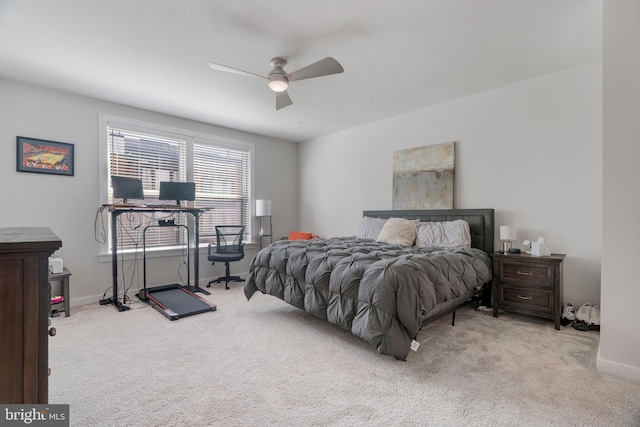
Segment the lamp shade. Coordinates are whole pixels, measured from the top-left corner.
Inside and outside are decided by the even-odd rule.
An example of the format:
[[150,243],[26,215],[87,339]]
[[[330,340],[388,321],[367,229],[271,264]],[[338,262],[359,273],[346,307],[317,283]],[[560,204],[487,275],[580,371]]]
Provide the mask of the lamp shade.
[[269,200],[256,200],[256,216],[260,217],[261,216],[271,216],[271,201]]
[[515,240],[516,238],[516,232],[515,227],[511,226],[500,226],[500,240]]

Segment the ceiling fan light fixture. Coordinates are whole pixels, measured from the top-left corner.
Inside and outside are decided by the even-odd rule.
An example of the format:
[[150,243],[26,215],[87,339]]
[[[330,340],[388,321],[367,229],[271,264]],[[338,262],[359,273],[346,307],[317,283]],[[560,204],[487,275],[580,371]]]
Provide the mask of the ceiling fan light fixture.
[[215,70],[228,72],[266,79],[268,83],[269,88],[276,93],[276,110],[279,110],[290,105],[293,103],[287,91],[290,82],[341,73],[344,72],[344,68],[333,57],[327,57],[297,70],[291,73],[287,73],[284,69],[287,62],[284,58],[278,57],[273,57],[270,63],[272,68],[267,76],[260,75],[213,62],[208,63],[210,67]]
[[288,80],[286,76],[278,74],[273,74],[269,76],[269,88],[275,92],[282,92],[288,89]]

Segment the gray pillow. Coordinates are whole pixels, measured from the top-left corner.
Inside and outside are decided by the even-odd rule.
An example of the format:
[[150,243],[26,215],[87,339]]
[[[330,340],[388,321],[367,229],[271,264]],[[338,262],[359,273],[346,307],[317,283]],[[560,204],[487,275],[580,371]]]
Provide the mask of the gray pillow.
[[419,222],[416,227],[417,235],[415,245],[419,247],[432,247],[455,248],[467,248],[471,247],[471,237],[469,224],[463,220],[454,220],[456,221],[433,222]]
[[378,237],[384,225],[388,219],[380,218],[365,217],[362,218],[355,237],[362,238],[366,238],[376,240]]

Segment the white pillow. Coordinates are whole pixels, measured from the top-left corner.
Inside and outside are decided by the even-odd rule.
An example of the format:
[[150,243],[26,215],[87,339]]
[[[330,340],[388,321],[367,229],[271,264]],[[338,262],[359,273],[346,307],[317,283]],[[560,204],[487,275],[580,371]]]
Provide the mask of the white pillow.
[[432,222],[419,222],[416,226],[416,246],[421,247],[465,248],[471,247],[471,237],[469,224],[463,220],[454,220],[456,221]]
[[387,219],[383,218],[374,218],[365,216],[362,219],[356,234],[356,237],[361,238],[366,238],[376,240],[378,237]]
[[411,246],[414,244],[416,237],[416,222],[411,220],[400,218],[390,218],[384,225],[378,237],[377,241],[392,244],[399,244],[407,246]]

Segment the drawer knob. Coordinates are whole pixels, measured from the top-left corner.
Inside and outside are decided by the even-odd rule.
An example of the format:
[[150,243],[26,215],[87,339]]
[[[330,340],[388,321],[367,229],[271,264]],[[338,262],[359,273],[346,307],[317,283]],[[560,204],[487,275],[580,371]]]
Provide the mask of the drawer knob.
[[530,272],[523,272],[518,270],[517,273],[519,275],[527,276],[531,276],[533,274]]
[[57,332],[55,327],[51,327],[48,332],[51,337],[55,336]]
[[532,297],[528,296],[524,296],[518,295],[518,299],[528,300],[532,300]]

